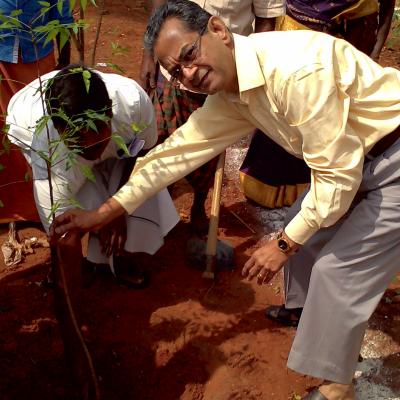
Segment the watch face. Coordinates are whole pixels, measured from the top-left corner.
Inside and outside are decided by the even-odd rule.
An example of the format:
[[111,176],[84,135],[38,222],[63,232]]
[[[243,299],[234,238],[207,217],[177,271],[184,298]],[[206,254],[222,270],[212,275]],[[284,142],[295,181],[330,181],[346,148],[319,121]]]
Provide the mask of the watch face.
[[285,239],[284,241],[284,239],[282,239],[282,238],[278,240],[278,247],[283,251],[287,251],[289,248],[289,246]]

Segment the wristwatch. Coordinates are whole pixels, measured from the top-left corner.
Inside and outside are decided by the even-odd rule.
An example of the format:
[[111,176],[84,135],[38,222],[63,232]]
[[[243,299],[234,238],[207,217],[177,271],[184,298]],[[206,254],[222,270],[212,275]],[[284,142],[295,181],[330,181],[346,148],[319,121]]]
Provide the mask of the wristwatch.
[[283,232],[280,232],[277,237],[277,244],[280,251],[286,254],[288,254],[292,249],[292,248],[289,242],[286,238],[283,237]]

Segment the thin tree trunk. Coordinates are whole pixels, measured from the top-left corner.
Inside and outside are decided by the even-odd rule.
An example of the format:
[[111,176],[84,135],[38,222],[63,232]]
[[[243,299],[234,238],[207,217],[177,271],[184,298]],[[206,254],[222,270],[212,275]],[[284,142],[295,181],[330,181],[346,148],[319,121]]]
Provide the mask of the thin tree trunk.
[[102,22],[103,16],[105,13],[105,5],[106,1],[102,0],[100,6],[100,10],[98,20],[97,22],[96,33],[93,48],[91,58],[91,64],[90,62],[91,67],[94,67],[95,62],[95,58],[97,47],[99,37],[101,29]]

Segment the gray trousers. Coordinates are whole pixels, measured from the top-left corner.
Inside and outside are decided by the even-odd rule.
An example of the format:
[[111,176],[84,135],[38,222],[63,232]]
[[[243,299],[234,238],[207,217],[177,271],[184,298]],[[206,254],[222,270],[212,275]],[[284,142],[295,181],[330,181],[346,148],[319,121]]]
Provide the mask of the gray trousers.
[[[346,215],[332,227],[324,228],[317,232],[285,266],[285,304],[287,308],[304,307],[295,338],[288,359],[288,367],[300,373],[344,384],[351,383],[368,320],[375,309],[391,280],[400,269],[400,139],[388,149],[379,156],[365,163],[362,182],[355,200]],[[289,209],[286,223],[299,211],[301,198]]]

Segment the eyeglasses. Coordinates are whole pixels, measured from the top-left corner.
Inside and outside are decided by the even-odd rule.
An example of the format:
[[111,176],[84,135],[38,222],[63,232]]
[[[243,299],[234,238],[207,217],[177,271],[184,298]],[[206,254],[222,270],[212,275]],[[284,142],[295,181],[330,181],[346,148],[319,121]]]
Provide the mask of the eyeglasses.
[[180,60],[178,64],[169,72],[171,76],[169,82],[173,85],[177,87],[182,79],[183,68],[190,68],[195,61],[199,53],[201,44],[201,39],[205,32],[208,25],[205,25],[200,32],[198,38],[194,41],[192,45],[187,48],[184,53],[180,56]]

